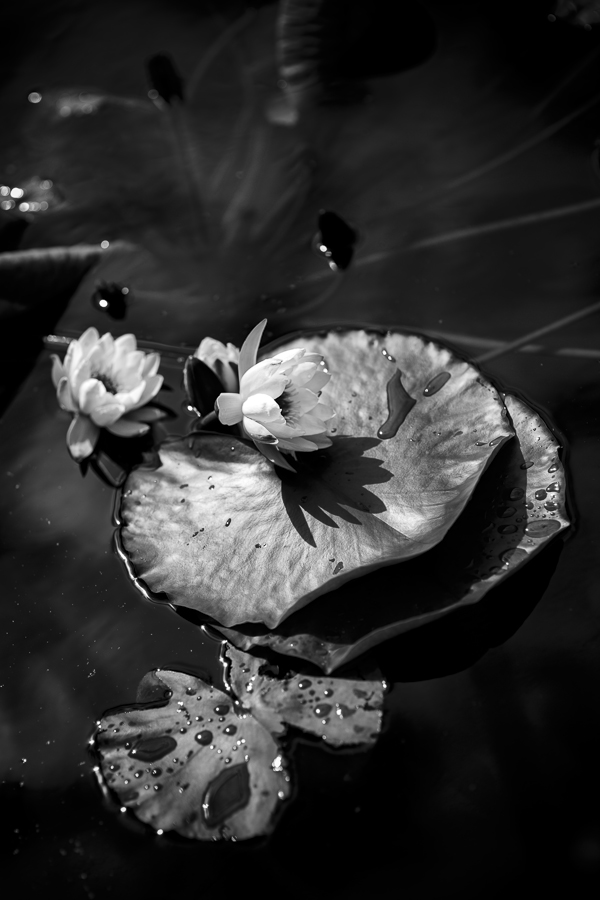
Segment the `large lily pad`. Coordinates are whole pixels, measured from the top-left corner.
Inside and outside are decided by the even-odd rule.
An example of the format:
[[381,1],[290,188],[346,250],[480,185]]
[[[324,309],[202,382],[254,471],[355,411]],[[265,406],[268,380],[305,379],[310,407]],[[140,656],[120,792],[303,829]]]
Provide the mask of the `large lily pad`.
[[439,543],[461,513],[489,461],[513,431],[498,392],[473,367],[438,344],[413,335],[350,330],[307,336],[280,347],[301,346],[324,355],[333,376],[322,395],[339,413],[332,429],[333,446],[324,452],[300,455],[295,474],[275,470],[250,443],[221,435],[203,432],[162,444],[158,469],[137,468],[128,478],[122,504],[122,543],[136,577],[143,580],[151,591],[165,595],[171,603],[195,609],[226,627],[252,621],[273,628],[316,597],[376,568],[423,554]]
[[236,713],[230,697],[193,676],[174,671],[156,670],[145,676],[138,691],[139,700],[151,700],[105,714],[99,724],[95,740],[104,779],[124,808],[132,809],[137,818],[159,831],[173,830],[186,837],[209,840],[223,838],[247,839],[271,831],[274,813],[280,801],[290,795],[290,783],[277,744],[267,729],[250,715]]
[[504,399],[517,436],[500,450],[482,477],[466,509],[442,542],[425,556],[368,575],[344,586],[320,601],[294,614],[273,632],[248,627],[239,629],[219,629],[239,647],[266,646],[281,653],[310,660],[328,673],[382,641],[439,618],[456,609],[479,601],[490,589],[525,565],[529,558],[567,527],[565,472],[558,456],[559,444],[541,417],[518,398],[508,395]]
[[289,724],[320,738],[335,747],[360,744],[375,744],[381,730],[384,687],[381,679],[368,681],[334,678],[324,676],[312,677],[295,674],[283,679],[272,676],[264,660],[228,647],[224,657],[229,663],[229,681],[232,691],[260,722],[274,734],[282,734]]

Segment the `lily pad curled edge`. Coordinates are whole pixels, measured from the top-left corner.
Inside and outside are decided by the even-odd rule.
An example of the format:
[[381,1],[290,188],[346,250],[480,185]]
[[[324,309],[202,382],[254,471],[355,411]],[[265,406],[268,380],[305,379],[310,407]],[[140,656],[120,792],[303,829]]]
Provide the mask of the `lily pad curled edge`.
[[503,447],[484,474],[466,509],[441,543],[425,556],[373,573],[344,586],[313,605],[300,610],[273,631],[267,633],[250,628],[219,629],[228,640],[241,649],[263,646],[283,654],[309,660],[328,673],[383,641],[433,621],[461,607],[478,602],[496,585],[520,569],[534,555],[569,526],[566,504],[566,475],[558,454],[561,446],[539,414],[520,399],[507,394],[505,401],[515,432],[515,438]]
[[[368,571],[425,553],[440,541],[463,510],[481,474],[499,448],[513,433],[498,392],[478,371],[443,346],[414,335],[347,330],[307,336],[277,349],[301,346],[323,355],[333,376],[322,395],[337,411],[337,421],[332,428],[333,446],[324,452],[298,455],[297,474],[277,472],[253,447],[240,439],[202,432],[161,445],[157,470],[139,468],[130,474],[123,494],[121,540],[135,575],[157,594],[165,593],[172,604],[190,607],[226,627],[252,621],[273,628],[313,599]],[[390,438],[382,441],[377,434],[383,426]],[[404,420],[390,424],[390,411]]]

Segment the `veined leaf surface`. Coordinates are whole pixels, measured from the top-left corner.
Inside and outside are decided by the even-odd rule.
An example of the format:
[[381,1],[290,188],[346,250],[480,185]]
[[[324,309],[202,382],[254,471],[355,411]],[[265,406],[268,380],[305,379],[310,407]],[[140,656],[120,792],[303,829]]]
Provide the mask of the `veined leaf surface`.
[[273,468],[250,442],[204,431],[162,444],[158,469],[135,469],[126,483],[122,507],[122,542],[136,576],[156,593],[165,593],[172,604],[193,608],[226,627],[254,621],[272,628],[320,595],[370,570],[423,554],[439,543],[463,510],[489,460],[513,432],[500,395],[476,369],[436,343],[411,335],[352,330],[305,336],[279,346],[279,350],[301,346],[324,355],[333,377],[323,392],[323,399],[337,410],[337,419],[331,430],[333,445],[328,450],[299,455],[296,474]]

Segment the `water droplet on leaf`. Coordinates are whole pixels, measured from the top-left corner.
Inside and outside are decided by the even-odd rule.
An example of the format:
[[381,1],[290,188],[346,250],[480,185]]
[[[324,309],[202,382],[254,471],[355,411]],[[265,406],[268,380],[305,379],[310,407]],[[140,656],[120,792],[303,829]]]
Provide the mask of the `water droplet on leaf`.
[[541,521],[539,520],[535,520],[528,523],[525,529],[525,533],[533,537],[543,537],[556,531],[560,530],[560,526],[559,522],[550,520]]
[[447,372],[441,372],[432,378],[428,383],[423,392],[424,396],[431,396],[437,393],[447,382],[451,377],[451,373]]
[[128,755],[145,762],[153,762],[157,761],[173,751],[177,747],[177,743],[175,739],[166,735],[153,738],[146,738],[138,742]]
[[239,764],[222,772],[208,787],[205,793],[202,806],[203,816],[208,827],[215,828],[240,809],[244,808],[250,800],[250,780],[247,765]]
[[388,440],[395,436],[416,402],[407,392],[402,383],[402,373],[397,369],[387,385],[388,418],[378,430],[377,435],[381,440]]

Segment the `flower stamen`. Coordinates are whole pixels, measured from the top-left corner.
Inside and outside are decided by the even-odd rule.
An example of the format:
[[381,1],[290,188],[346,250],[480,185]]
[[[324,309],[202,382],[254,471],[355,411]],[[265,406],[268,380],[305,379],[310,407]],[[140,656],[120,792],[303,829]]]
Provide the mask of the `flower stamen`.
[[119,389],[116,385],[112,377],[105,373],[99,372],[93,372],[90,377],[98,381],[103,384],[107,391],[115,396],[119,391]]
[[292,424],[292,420],[294,419],[293,412],[293,402],[291,396],[291,390],[285,389],[279,397],[275,398],[276,402],[281,409],[281,413],[287,424]]

